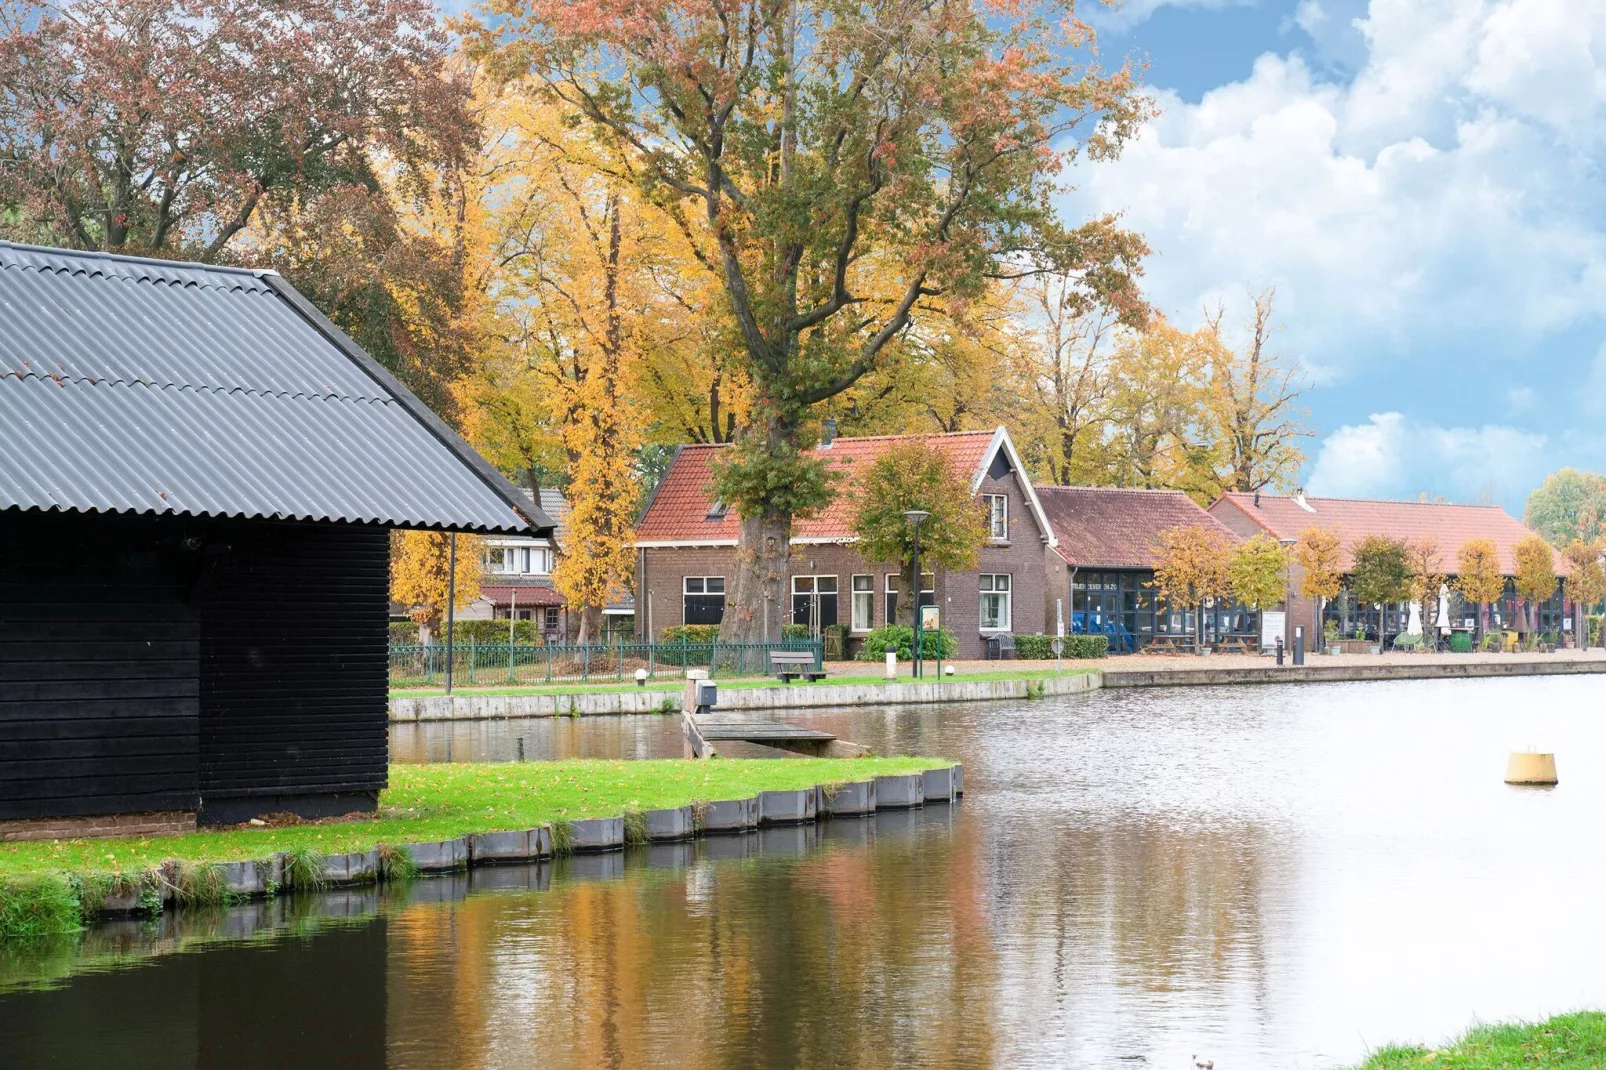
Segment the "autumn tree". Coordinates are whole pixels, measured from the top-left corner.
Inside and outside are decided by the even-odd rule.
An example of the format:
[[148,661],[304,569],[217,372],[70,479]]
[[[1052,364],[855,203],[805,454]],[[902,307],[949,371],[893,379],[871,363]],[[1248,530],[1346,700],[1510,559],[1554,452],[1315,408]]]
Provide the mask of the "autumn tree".
[[1152,585],[1166,603],[1174,607],[1184,607],[1195,614],[1194,642],[1196,652],[1201,648],[1203,607],[1206,601],[1226,597],[1231,591],[1231,569],[1233,561],[1233,549],[1226,535],[1217,526],[1189,525],[1161,531],[1157,537],[1155,574]]
[[1456,589],[1466,601],[1478,607],[1477,622],[1480,638],[1483,632],[1486,606],[1499,598],[1504,590],[1505,581],[1498,549],[1493,541],[1487,538],[1475,537],[1464,542],[1458,551]]
[[1601,538],[1606,530],[1606,475],[1565,467],[1547,476],[1528,497],[1524,511],[1524,522],[1556,546],[1566,546],[1576,539],[1588,543]]
[[[424,637],[438,632],[447,610],[453,536],[447,533],[418,530],[401,530],[393,533],[391,557],[391,600],[409,607],[410,618],[419,625]],[[459,534],[456,539],[455,599],[459,606],[478,598],[481,569],[482,541],[479,536]]]
[[1591,542],[1575,539],[1562,551],[1567,575],[1567,590],[1575,609],[1575,633],[1579,647],[1587,647],[1589,643],[1587,615],[1606,595],[1606,569],[1602,563],[1603,546],[1599,541]]
[[1429,535],[1406,542],[1409,573],[1409,593],[1411,600],[1420,604],[1425,634],[1437,634],[1438,627],[1445,622],[1438,620],[1439,598],[1446,579],[1443,569],[1443,557],[1437,541]]
[[1556,592],[1558,585],[1553,548],[1539,535],[1528,535],[1518,541],[1513,549],[1515,571],[1514,582],[1516,593],[1525,600],[1526,631],[1532,633],[1538,630],[1538,608]]
[[1233,597],[1240,603],[1260,612],[1285,600],[1287,586],[1287,572],[1290,560],[1289,550],[1277,540],[1265,534],[1259,534],[1240,544],[1233,552],[1229,569],[1229,583]]
[[0,228],[6,238],[85,249],[273,267],[437,410],[452,415],[449,384],[464,370],[468,347],[454,332],[463,296],[450,245],[406,226],[403,201],[425,196],[464,162],[473,139],[465,82],[449,68],[451,45],[429,0],[71,0],[16,0],[0,7]]
[[1404,541],[1379,535],[1367,535],[1358,542],[1352,552],[1353,561],[1350,572],[1350,586],[1357,599],[1376,606],[1379,620],[1378,639],[1380,644],[1385,641],[1386,605],[1403,601],[1410,596],[1411,572],[1408,549]]
[[[988,520],[984,506],[974,497],[967,476],[954,470],[947,453],[931,448],[922,437],[897,444],[877,458],[859,484],[854,502],[853,529],[859,539],[858,550],[866,560],[899,564],[902,593],[918,592],[920,587],[914,574],[914,530],[905,514],[909,510],[923,510],[931,515],[919,525],[920,566],[958,571],[974,569],[980,549],[988,537]],[[916,596],[898,599],[898,624],[914,625]]]
[[1066,228],[1054,214],[1062,168],[1078,157],[1107,158],[1137,129],[1149,106],[1127,67],[1109,74],[1086,63],[1092,34],[1064,5],[1000,9],[884,2],[845,6],[808,0],[783,5],[756,0],[714,6],[679,0],[645,8],[634,0],[606,0],[576,7],[565,0],[494,0],[478,43],[514,71],[529,71],[596,133],[629,149],[642,189],[663,204],[693,211],[712,246],[751,388],[750,414],[717,473],[717,492],[741,517],[736,573],[721,637],[750,640],[779,629],[793,517],[824,507],[831,494],[820,462],[808,455],[811,408],[845,391],[878,366],[888,346],[931,306],[963,304],[994,280],[1051,270],[1067,271],[1095,295],[1126,283],[1112,218]]
[[1272,350],[1274,288],[1267,288],[1253,298],[1252,323],[1241,351],[1234,351],[1223,331],[1223,312],[1218,308],[1206,325],[1216,343],[1211,354],[1207,403],[1210,437],[1217,443],[1223,490],[1250,492],[1269,487],[1288,489],[1306,458],[1299,441],[1312,436],[1298,402],[1307,384],[1298,364]]
[[1145,331],[1125,333],[1116,341],[1106,373],[1104,405],[1106,468],[1098,482],[1119,487],[1183,489],[1201,501],[1209,501],[1215,487],[1215,458],[1201,424],[1212,339],[1207,333],[1181,331],[1157,317]]
[[1315,600],[1318,634],[1322,631],[1325,602],[1339,595],[1342,589],[1342,543],[1338,534],[1327,528],[1310,527],[1301,532],[1294,546],[1293,555],[1301,569],[1300,592],[1305,597]]

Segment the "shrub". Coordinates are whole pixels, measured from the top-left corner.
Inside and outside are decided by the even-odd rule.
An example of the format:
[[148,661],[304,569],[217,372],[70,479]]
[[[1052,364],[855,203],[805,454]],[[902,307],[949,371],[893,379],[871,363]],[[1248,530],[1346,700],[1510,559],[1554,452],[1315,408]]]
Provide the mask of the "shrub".
[[796,639],[807,640],[812,636],[808,624],[788,623],[783,625],[782,632],[782,638],[790,640]]
[[1602,615],[1589,615],[1587,619],[1587,627],[1588,645],[1600,645],[1603,619]]
[[687,644],[707,644],[716,641],[720,625],[714,624],[706,625],[683,625],[666,627],[661,634],[659,642],[663,644],[678,644],[684,640]]
[[[507,644],[509,634],[509,621],[504,620],[455,621],[453,635],[454,646],[472,643],[480,645]],[[539,622],[532,620],[512,621],[514,641],[517,645],[537,645],[544,642],[544,638],[537,626]],[[437,643],[445,643],[445,630],[443,625],[435,637]]]
[[1023,660],[1046,660],[1054,657],[1051,646],[1053,637],[1037,634],[1039,635],[1013,635],[1012,639],[1017,658]]
[[419,640],[419,627],[417,623],[410,621],[391,621],[388,625],[389,642],[393,645],[400,644],[416,644]]
[[[889,651],[895,651],[900,660],[911,660],[913,655],[913,628],[900,625],[889,625],[867,633],[855,660],[881,662]],[[957,651],[957,639],[950,630],[943,628],[938,633],[926,632],[922,638],[923,656],[932,657],[952,658]],[[934,636],[940,640],[940,652],[931,648]]]
[[1073,634],[1065,637],[1065,657],[1076,659],[1101,659],[1108,655],[1108,636],[1101,634]]

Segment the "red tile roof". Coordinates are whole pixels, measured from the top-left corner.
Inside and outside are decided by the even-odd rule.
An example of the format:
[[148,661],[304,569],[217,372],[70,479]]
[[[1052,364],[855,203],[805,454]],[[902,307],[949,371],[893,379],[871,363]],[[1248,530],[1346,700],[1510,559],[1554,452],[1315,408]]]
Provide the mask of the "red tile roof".
[[1115,488],[1040,486],[1035,489],[1058,539],[1057,551],[1068,562],[1081,568],[1104,567],[1151,569],[1155,564],[1157,535],[1166,529],[1198,525],[1220,531],[1234,544],[1241,540],[1181,491]]
[[[855,480],[880,456],[899,443],[924,440],[930,448],[946,452],[955,471],[974,479],[987,459],[996,431],[976,431],[945,434],[837,438],[830,447],[818,447],[812,452],[846,474],[838,484],[836,497],[819,516],[795,521],[793,538],[807,539],[852,539]],[[740,522],[734,509],[715,519],[707,518],[715,500],[709,489],[712,479],[709,463],[726,447],[721,445],[690,445],[680,448],[635,531],[638,542],[677,541],[736,541]]]
[[564,606],[566,601],[561,594],[549,587],[514,585],[481,585],[480,597],[488,599],[498,606],[513,604],[513,593],[517,593],[516,604],[522,608],[530,608],[540,606]]
[[1454,573],[1458,549],[1471,537],[1492,539],[1499,551],[1503,570],[1509,575],[1515,572],[1514,549],[1517,542],[1535,532],[1497,506],[1481,506],[1423,502],[1311,497],[1297,498],[1262,494],[1257,505],[1253,493],[1229,492],[1210,508],[1238,507],[1272,535],[1281,539],[1297,539],[1302,531],[1314,527],[1328,528],[1338,534],[1344,546],[1344,569],[1351,567],[1350,550],[1365,536],[1374,534],[1409,541],[1431,536],[1438,544],[1445,571]]

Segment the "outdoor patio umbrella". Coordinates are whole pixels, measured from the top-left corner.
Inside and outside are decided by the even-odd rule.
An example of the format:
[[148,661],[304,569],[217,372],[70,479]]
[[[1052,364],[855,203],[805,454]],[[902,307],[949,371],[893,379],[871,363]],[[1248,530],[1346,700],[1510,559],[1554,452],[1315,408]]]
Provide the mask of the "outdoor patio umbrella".
[[1408,624],[1405,634],[1418,635],[1422,633],[1421,603],[1413,601],[1410,605]]
[[1441,584],[1438,610],[1436,618],[1441,634],[1449,634],[1451,630],[1449,622],[1449,598],[1447,585]]

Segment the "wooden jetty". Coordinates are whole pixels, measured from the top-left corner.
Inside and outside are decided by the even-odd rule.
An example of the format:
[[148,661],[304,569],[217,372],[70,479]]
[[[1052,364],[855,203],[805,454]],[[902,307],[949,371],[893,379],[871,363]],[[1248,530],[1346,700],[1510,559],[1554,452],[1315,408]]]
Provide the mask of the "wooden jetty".
[[703,712],[715,707],[704,705],[700,686],[713,693],[712,683],[705,679],[688,675],[681,717],[686,755],[692,758],[709,758],[717,756],[717,743],[738,743],[742,752],[752,756],[783,756],[792,755],[845,758],[867,756],[870,748],[839,739],[834,733],[771,720],[758,720],[749,715]]

